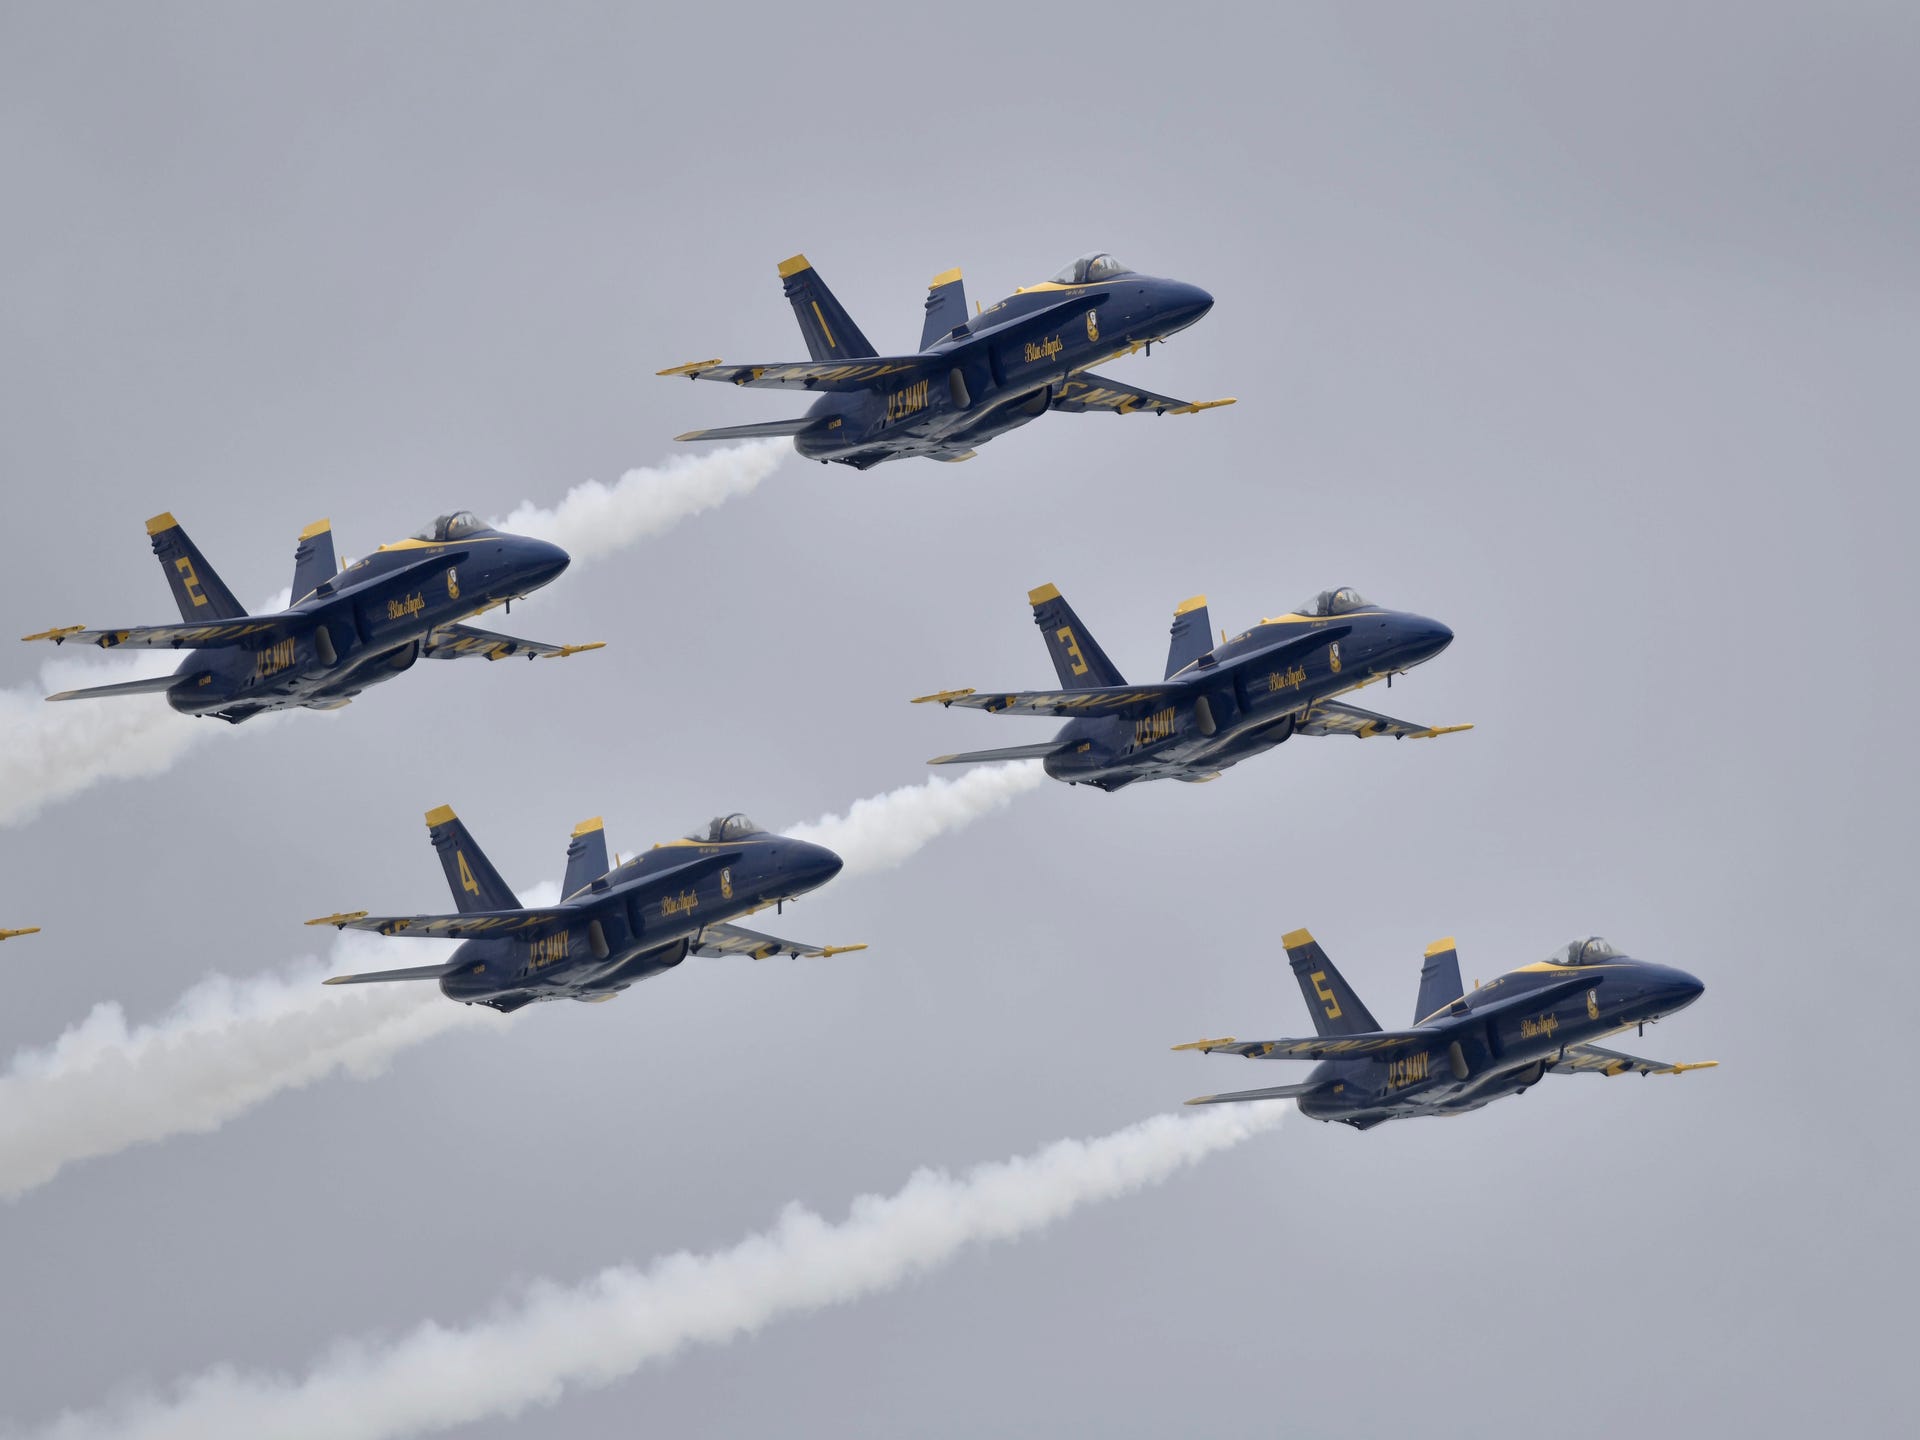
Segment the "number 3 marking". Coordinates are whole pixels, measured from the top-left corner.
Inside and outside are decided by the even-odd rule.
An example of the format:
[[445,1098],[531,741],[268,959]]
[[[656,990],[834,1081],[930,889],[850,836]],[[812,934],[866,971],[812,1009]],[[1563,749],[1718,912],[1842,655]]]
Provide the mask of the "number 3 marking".
[[1076,676],[1088,674],[1088,669],[1077,643],[1072,627],[1062,627],[1056,631],[1056,639],[1063,642],[1072,661],[1071,673]]

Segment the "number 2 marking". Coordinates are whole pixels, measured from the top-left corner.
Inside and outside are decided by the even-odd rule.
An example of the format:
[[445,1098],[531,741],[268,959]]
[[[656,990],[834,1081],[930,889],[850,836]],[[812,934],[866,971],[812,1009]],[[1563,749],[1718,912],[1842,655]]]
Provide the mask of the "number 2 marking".
[[201,589],[197,574],[190,558],[183,556],[175,561],[176,569],[182,578],[183,587],[195,606],[205,606],[208,602]]

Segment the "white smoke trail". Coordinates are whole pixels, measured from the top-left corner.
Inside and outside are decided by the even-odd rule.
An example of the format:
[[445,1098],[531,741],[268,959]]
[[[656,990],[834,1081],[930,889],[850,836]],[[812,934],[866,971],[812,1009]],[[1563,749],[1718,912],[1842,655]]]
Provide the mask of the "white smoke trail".
[[1057,1223],[1083,1206],[1133,1193],[1278,1124],[1287,1107],[1276,1105],[1158,1116],[1094,1140],[1060,1140],[1033,1154],[977,1167],[959,1177],[922,1169],[892,1196],[861,1195],[837,1225],[793,1204],[771,1228],[720,1252],[662,1256],[646,1268],[611,1267],[574,1288],[538,1284],[513,1308],[459,1330],[427,1321],[395,1343],[342,1342],[299,1380],[216,1367],[180,1382],[170,1397],[149,1397],[92,1412],[66,1413],[39,1433],[47,1440],[204,1440],[272,1435],[283,1440],[380,1440],[429,1432],[558,1401],[567,1386],[601,1387],[694,1344],[724,1344],[781,1318],[857,1301],[944,1265],[972,1245],[1017,1239]]
[[1047,782],[1041,762],[1032,760],[978,767],[953,780],[938,777],[853,802],[845,816],[830,813],[816,821],[790,827],[787,834],[826,846],[842,856],[848,876],[896,867],[940,835],[965,826]]
[[[103,1002],[44,1049],[19,1051],[0,1080],[0,1198],[10,1199],[47,1182],[70,1163],[181,1134],[212,1131],[279,1092],[340,1072],[362,1080],[378,1074],[398,1052],[455,1027],[500,1027],[503,1016],[448,1002],[432,984],[322,987],[321,979],[340,970],[390,967],[394,956],[372,936],[341,935],[326,962],[311,959],[277,972],[240,980],[216,973],[185,992],[167,1013],[150,1024],[130,1028],[118,1003]],[[418,963],[432,963],[443,947],[415,942]]]
[[[226,727],[210,720],[192,722],[172,711],[162,696],[137,696],[47,705],[43,697],[58,690],[91,687],[167,673],[180,665],[177,653],[120,653],[109,656],[65,656],[42,667],[39,686],[17,686],[0,692],[0,828],[33,820],[45,807],[107,780],[157,775],[171,768],[188,750]],[[508,530],[555,540],[578,560],[600,558],[753,489],[790,452],[786,441],[774,440],[673,457],[657,467],[631,469],[611,486],[592,480],[573,487],[552,509],[525,502],[497,524]],[[285,590],[257,613],[273,613],[288,604]],[[247,724],[254,734],[263,717]]]
[[549,540],[567,550],[575,562],[602,559],[637,540],[656,535],[689,518],[753,490],[792,451],[788,440],[762,440],[705,452],[675,455],[659,466],[630,469],[612,486],[592,479],[575,486],[552,508],[525,502],[494,525],[499,529]]
[[44,696],[61,690],[117,683],[171,672],[181,659],[170,651],[97,656],[63,656],[42,666],[38,684],[0,690],[0,826],[18,825],[34,818],[44,807],[104,780],[151,775],[167,770],[198,741],[214,733],[216,722],[196,723],[172,711],[162,695],[142,695],[95,702],[47,703]]
[[[118,1003],[105,1002],[46,1049],[19,1052],[0,1081],[0,1198],[12,1198],[47,1182],[68,1164],[181,1134],[211,1131],[276,1095],[339,1070],[360,1079],[375,1074],[400,1051],[460,1025],[501,1025],[492,1011],[450,1003],[430,984],[321,987],[318,980],[341,970],[390,968],[396,961],[374,936],[342,935],[326,968],[312,961],[283,972],[241,981],[217,974],[190,990],[160,1020],[131,1030]],[[953,780],[939,777],[853,802],[845,816],[829,815],[788,832],[827,845],[842,856],[849,876],[898,866],[932,840],[1003,807],[1046,780],[1037,761],[1003,767],[982,767]],[[558,899],[558,885],[545,882],[519,892],[534,909]],[[432,956],[409,951],[410,963],[432,963]]]

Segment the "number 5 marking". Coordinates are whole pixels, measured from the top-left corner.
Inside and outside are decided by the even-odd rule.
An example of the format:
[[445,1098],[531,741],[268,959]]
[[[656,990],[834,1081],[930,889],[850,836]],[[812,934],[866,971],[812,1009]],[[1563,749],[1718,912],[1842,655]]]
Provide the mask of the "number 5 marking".
[[1325,985],[1325,972],[1313,972],[1310,978],[1314,985],[1316,994],[1325,1003],[1324,1012],[1327,1019],[1339,1019],[1343,1013],[1336,997]]

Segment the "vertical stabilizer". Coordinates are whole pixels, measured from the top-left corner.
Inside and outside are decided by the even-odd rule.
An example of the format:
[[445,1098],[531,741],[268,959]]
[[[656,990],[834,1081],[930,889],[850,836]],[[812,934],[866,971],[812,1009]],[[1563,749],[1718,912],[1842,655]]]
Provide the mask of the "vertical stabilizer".
[[1054,663],[1062,689],[1078,689],[1125,685],[1124,679],[1053,584],[1047,584],[1028,593],[1036,621]]
[[1414,1019],[1416,1025],[1449,1006],[1464,995],[1454,938],[1448,937],[1437,941],[1427,947],[1422,969]]
[[1376,1031],[1381,1028],[1309,931],[1302,929],[1287,933],[1283,938],[1290,965],[1299,983],[1319,1036],[1357,1035]]
[[779,273],[808,347],[811,359],[816,362],[874,357],[877,353],[804,255],[796,255],[779,264]]
[[962,270],[955,268],[935,276],[929,283],[920,348],[923,352],[967,321]]
[[322,583],[333,578],[338,571],[330,520],[323,519],[305,528],[300,535],[295,554],[295,568],[290,598],[296,603],[314,592]]
[[439,855],[457,908],[461,913],[521,909],[520,902],[485,856],[450,806],[442,806],[428,812],[425,817],[432,843]]
[[154,552],[162,564],[183,619],[189,623],[239,618],[247,613],[170,513],[163,513],[147,520],[147,528]]
[[1212,650],[1209,613],[1205,595],[1198,595],[1183,601],[1176,610],[1170,633],[1171,639],[1165,674],[1165,678],[1170,678]]
[[610,868],[602,818],[596,817],[580,823],[574,828],[567,851],[566,868],[561,891],[563,899],[570,898],[607,873]]

